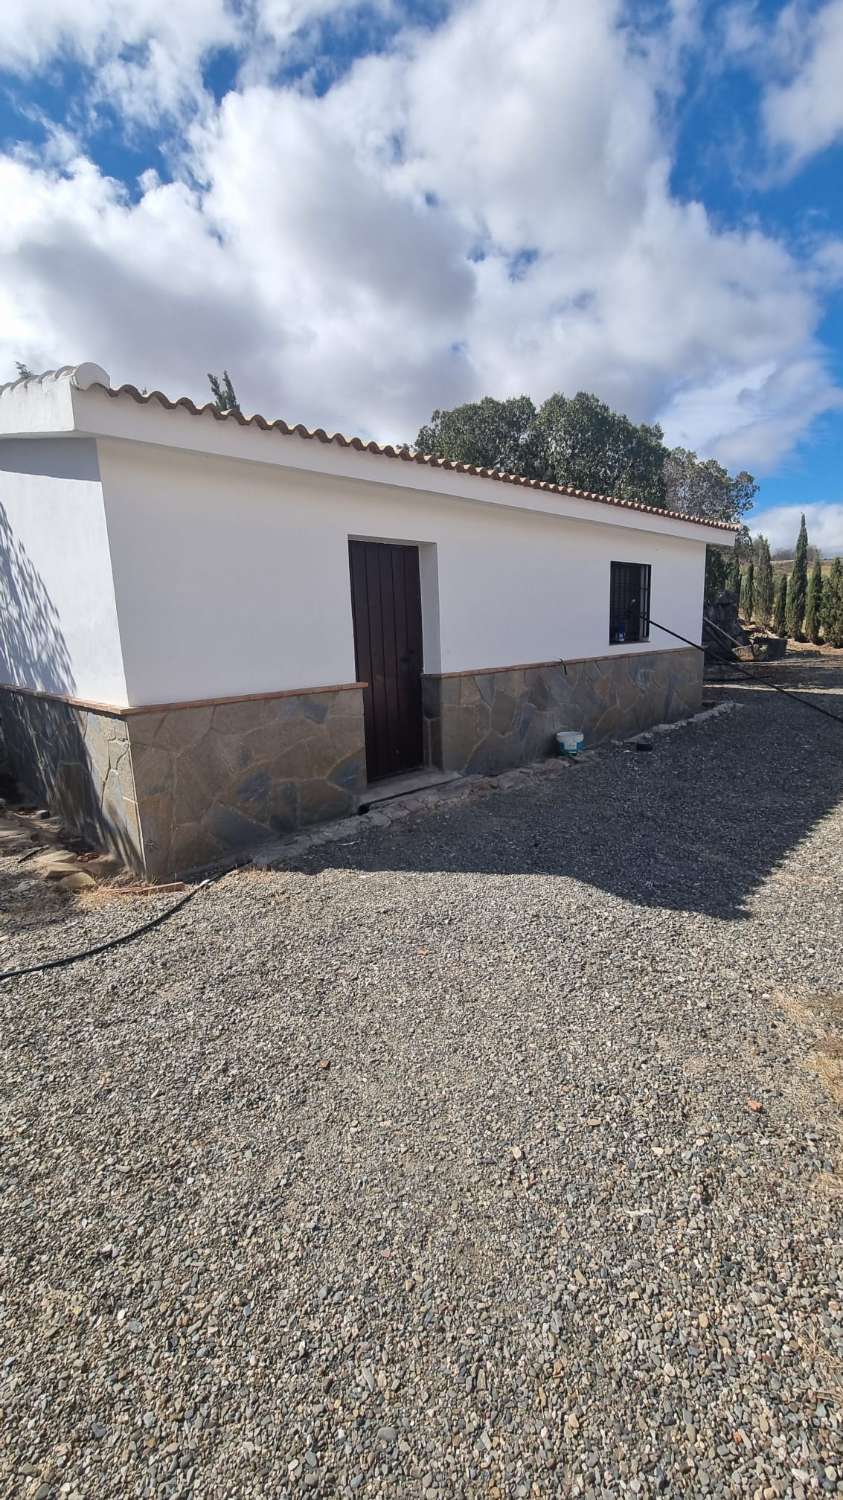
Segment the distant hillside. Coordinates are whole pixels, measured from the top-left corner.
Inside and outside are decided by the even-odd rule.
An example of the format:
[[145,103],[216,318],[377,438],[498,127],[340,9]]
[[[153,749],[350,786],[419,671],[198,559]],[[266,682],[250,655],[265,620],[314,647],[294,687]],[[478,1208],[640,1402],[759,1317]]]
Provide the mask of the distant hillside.
[[[794,559],[773,559],[772,565],[774,574],[788,574],[792,571],[794,564]],[[821,562],[822,572],[824,576],[830,573],[832,565],[834,559],[823,557]]]

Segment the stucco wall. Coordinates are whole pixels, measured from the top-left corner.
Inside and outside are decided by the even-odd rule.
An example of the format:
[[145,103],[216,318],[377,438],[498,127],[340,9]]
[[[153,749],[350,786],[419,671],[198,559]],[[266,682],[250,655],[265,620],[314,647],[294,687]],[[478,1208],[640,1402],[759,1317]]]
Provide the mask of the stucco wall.
[[[632,527],[606,523],[608,508],[596,506],[599,522],[539,515],[499,504],[505,488],[497,485],[495,507],[386,484],[281,469],[258,463],[101,439],[99,447],[129,702],[139,704],[349,683],[355,679],[347,542],[350,535],[421,544],[426,673],[452,672],[608,654],[609,565],[613,559],[652,563],[652,615],[694,640],[700,637],[705,546],[694,539],[650,532],[646,517],[629,512]],[[677,644],[653,629],[650,643],[622,649],[648,651]]]
[[95,441],[81,438],[31,438],[0,441],[0,682],[117,705],[127,702],[105,517]]

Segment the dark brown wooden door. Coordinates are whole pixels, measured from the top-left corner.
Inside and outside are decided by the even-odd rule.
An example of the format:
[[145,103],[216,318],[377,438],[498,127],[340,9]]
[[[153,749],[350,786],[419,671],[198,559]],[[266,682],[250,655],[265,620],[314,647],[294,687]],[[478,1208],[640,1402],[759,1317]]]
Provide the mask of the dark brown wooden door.
[[423,761],[421,677],[422,671],[422,631],[418,549],[414,547],[351,540],[349,546],[357,679],[366,683],[364,702],[367,772],[370,782],[419,767]]

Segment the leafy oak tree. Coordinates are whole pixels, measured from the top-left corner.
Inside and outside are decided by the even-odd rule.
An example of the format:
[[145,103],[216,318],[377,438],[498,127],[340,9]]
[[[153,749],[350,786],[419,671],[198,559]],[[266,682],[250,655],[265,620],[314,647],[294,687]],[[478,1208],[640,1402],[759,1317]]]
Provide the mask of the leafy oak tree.
[[528,478],[547,478],[545,444],[536,429],[537,411],[530,397],[522,396],[500,401],[490,397],[452,409],[434,411],[430,422],[419,430],[415,445],[419,450],[458,462],[494,469]]
[[659,425],[634,424],[624,415],[612,411],[607,404],[591,394],[580,392],[572,399],[556,393],[545,402],[538,413],[536,427],[543,449],[546,476],[557,483],[605,494],[610,494],[660,507],[666,505],[663,434]]
[[666,453],[664,464],[666,499],[667,508],[707,519],[738,523],[751,508],[758,486],[752,475],[745,471],[733,476],[714,459],[701,460],[691,451],[678,447]]
[[[550,396],[538,410],[527,395],[499,401],[489,397],[448,410],[437,410],[417,434],[415,447],[424,452],[541,481],[549,481],[599,493],[610,494],[711,519],[739,522],[751,505],[758,486],[746,471],[732,476],[714,460],[700,460],[693,452],[680,448],[667,450],[659,425],[636,424],[591,393],[580,392],[571,399],[559,393]],[[720,573],[718,563],[709,564],[710,580]]]

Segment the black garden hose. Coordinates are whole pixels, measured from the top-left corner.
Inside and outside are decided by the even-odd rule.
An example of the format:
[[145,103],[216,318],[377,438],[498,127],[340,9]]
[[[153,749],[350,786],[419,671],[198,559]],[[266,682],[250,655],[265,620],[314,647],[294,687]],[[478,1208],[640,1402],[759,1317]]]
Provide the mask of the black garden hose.
[[230,871],[224,870],[202,881],[165,910],[135,929],[95,946],[56,958],[31,965],[0,972],[0,981],[20,977],[66,966],[83,959],[89,958],[130,942],[161,925],[172,917],[201,891],[215,883]]

